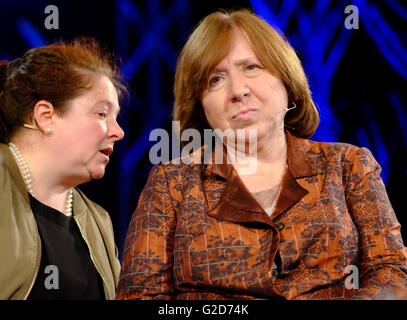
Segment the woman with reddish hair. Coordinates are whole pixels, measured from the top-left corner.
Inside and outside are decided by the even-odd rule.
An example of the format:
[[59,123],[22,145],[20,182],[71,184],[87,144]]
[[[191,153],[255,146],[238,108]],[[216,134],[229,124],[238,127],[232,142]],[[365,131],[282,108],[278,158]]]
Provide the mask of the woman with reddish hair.
[[92,39],[79,39],[69,43],[59,43],[29,50],[21,57],[9,62],[5,61],[0,62],[0,293],[0,299],[114,299],[120,267],[110,217],[106,211],[88,199],[76,186],[90,180],[102,178],[115,142],[123,138],[124,134],[116,120],[119,110],[119,99],[124,89],[111,55],[106,52]]
[[[326,143],[309,140],[318,126],[319,118],[301,63],[291,45],[262,19],[247,10],[229,12],[215,12],[206,17],[192,33],[179,56],[174,85],[174,120],[179,121],[181,132],[191,129],[200,132],[204,144],[207,131],[233,132],[231,141],[228,135],[218,139],[229,161],[217,162],[215,152],[211,153],[209,144],[184,158],[155,166],[152,170],[130,224],[123,252],[123,261],[118,290],[118,299],[372,299],[404,297],[407,283],[407,258],[398,223],[380,176],[380,166],[367,149],[341,143]],[[210,156],[205,158],[207,148]]]

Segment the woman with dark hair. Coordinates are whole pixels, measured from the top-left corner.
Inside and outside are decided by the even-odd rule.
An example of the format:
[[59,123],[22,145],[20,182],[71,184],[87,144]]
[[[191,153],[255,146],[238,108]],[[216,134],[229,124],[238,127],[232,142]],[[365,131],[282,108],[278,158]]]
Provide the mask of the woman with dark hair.
[[[222,135],[221,142],[224,154],[222,164],[216,161],[216,148],[211,155],[213,161],[203,161],[208,145],[179,161],[158,165],[153,168],[132,218],[125,243],[118,292],[118,299],[369,299],[402,297],[407,283],[407,258],[398,223],[379,175],[381,168],[367,149],[341,143],[322,143],[308,140],[316,130],[319,119],[301,63],[292,47],[267,23],[248,10],[229,12],[216,12],[206,17],[192,33],[179,56],[174,85],[175,98],[174,119],[180,122],[181,132],[191,128],[199,131],[204,142],[207,129],[235,133],[234,139]],[[232,164],[224,160],[232,154]]]
[[119,110],[119,97],[125,88],[121,83],[119,74],[111,57],[93,39],[79,39],[69,43],[59,43],[29,50],[22,58],[0,62],[0,293],[0,299],[114,299],[120,269],[111,221],[107,212],[87,198],[76,186],[85,182],[103,177],[115,142],[123,138],[124,134],[116,120]]

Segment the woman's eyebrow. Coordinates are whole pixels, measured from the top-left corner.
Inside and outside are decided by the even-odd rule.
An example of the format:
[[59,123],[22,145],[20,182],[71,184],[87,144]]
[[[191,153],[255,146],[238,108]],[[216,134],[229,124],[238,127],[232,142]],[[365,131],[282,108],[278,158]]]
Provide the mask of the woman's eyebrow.
[[[234,65],[239,66],[246,64],[246,63],[255,61],[255,62],[259,63],[259,61],[257,57],[255,56],[249,56],[236,60],[234,63]],[[216,66],[212,71],[210,74],[212,74],[220,72],[225,71],[225,67],[220,66]]]
[[257,57],[253,56],[249,56],[244,58],[243,58],[235,61],[234,64],[239,66],[245,64],[249,62],[254,62],[252,61],[258,62],[258,61]]
[[116,114],[117,115],[120,113],[121,109],[120,105],[116,105],[111,102],[112,101],[104,100],[100,100],[95,103],[95,105],[101,104],[105,104],[110,108],[108,109],[112,109],[113,106],[116,106],[117,111]]
[[209,73],[212,74],[217,73],[225,71],[225,69],[226,68],[217,66]]

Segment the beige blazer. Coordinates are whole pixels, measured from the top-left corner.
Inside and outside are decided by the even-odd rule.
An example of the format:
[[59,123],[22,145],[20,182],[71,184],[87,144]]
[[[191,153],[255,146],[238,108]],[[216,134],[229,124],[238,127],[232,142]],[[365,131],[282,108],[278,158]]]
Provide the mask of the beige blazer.
[[[35,218],[30,206],[28,194],[25,187],[24,182],[17,165],[7,145],[0,143],[0,299],[26,299],[30,292],[38,273],[41,259],[41,243]],[[120,270],[117,248],[115,244],[112,224],[108,213],[102,208],[88,199],[79,189],[75,189],[73,197],[73,216],[90,251],[91,258],[98,272],[102,278],[106,299],[114,299],[116,287]]]

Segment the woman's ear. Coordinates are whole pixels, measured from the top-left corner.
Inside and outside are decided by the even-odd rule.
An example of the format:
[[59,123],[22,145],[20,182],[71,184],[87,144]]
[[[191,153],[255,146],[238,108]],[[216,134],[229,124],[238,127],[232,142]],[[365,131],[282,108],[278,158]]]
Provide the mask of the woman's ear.
[[43,100],[39,100],[34,107],[33,114],[33,119],[36,124],[41,131],[47,135],[51,134],[53,130],[55,121],[55,114],[53,106],[50,102]]

